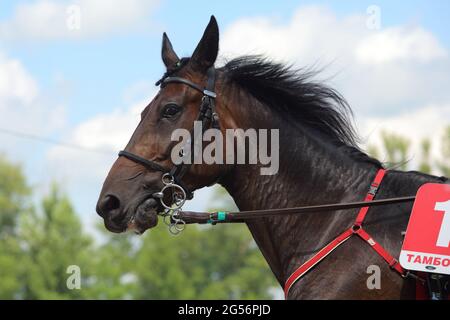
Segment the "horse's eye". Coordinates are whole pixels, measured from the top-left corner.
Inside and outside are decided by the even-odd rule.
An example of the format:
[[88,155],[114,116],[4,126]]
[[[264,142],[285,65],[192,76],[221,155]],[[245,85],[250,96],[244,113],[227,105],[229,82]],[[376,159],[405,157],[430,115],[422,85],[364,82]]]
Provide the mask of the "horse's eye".
[[174,103],[170,103],[166,105],[165,105],[162,111],[162,117],[166,118],[170,118],[174,116],[180,112],[182,108],[178,105]]

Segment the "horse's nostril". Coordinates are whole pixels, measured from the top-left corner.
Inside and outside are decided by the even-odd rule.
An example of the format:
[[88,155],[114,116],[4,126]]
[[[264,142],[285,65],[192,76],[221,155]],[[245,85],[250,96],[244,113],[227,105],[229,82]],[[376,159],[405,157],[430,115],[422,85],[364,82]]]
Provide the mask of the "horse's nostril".
[[116,196],[112,195],[107,195],[105,201],[106,199],[105,205],[105,209],[108,211],[112,211],[119,208],[120,206],[120,201]]
[[120,202],[119,198],[113,195],[109,194],[104,197],[101,201],[98,206],[97,212],[98,212],[100,216],[104,217],[107,215],[117,215],[118,212],[120,207]]

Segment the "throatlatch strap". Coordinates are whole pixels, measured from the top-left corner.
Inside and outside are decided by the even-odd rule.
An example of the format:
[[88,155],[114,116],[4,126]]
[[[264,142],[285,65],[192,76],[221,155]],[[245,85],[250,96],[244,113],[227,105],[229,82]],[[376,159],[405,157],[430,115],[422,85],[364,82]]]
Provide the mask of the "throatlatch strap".
[[[369,207],[362,207],[360,210],[353,226],[345,231],[303,264],[292,273],[286,281],[284,291],[286,300],[290,289],[300,278],[321,261],[339,246],[349,239],[353,234],[357,235],[372,247],[376,252],[379,255],[388,263],[390,267],[401,275],[405,275],[405,270],[400,265],[398,261],[392,256],[362,228],[362,224],[368,211]],[[380,169],[377,173],[372,183],[364,201],[369,202],[374,199],[380,185],[386,172],[384,169]]]

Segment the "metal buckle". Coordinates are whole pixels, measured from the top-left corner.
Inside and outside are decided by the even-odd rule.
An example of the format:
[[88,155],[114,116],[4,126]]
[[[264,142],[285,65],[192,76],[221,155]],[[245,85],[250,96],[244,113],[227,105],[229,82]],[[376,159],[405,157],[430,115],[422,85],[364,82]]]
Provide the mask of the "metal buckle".
[[388,266],[392,269],[395,269],[395,266],[400,263],[399,262],[397,259],[393,258],[392,262],[388,264],[390,265]]
[[369,192],[367,192],[373,196],[375,196],[378,190],[379,186],[378,184],[372,184],[369,189]]
[[410,277],[416,280],[416,281],[420,281],[423,284],[425,284],[426,280],[416,275],[408,270],[405,270],[407,271],[403,274],[401,274],[402,278],[408,278]]
[[203,93],[204,95],[212,98],[216,98],[217,96],[217,94],[215,92],[205,89],[204,88]]

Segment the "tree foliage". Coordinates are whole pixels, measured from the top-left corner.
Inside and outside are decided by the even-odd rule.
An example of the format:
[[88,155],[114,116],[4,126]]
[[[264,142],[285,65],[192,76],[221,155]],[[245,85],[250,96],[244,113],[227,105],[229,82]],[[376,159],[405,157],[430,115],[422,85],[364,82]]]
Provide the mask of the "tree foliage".
[[[270,271],[245,226],[225,226],[205,227],[189,226],[185,232],[178,237],[171,236],[163,223],[141,237],[128,234],[117,235],[101,231],[95,240],[84,233],[79,217],[75,212],[67,196],[55,184],[37,207],[26,206],[31,195],[20,167],[1,158],[0,167],[1,194],[0,225],[0,298],[7,299],[196,299],[245,299],[270,298],[269,290],[275,283]],[[69,288],[67,282],[71,274],[67,272],[70,266],[78,266],[81,272],[81,289]],[[221,199],[220,205],[230,209],[234,205],[224,198],[224,190],[217,191],[216,198]]]
[[170,236],[163,224],[144,237],[143,243],[136,255],[134,270],[139,287],[136,297],[142,299],[169,299],[174,297],[184,299],[258,299],[270,298],[269,290],[275,283],[268,267],[244,226],[235,226],[226,225],[206,227],[189,226],[187,230],[177,237]]
[[[393,167],[402,170],[418,170],[425,173],[438,175],[442,175],[448,177],[450,176],[450,125],[444,131],[440,141],[432,141],[426,138],[421,141],[420,148],[420,153],[417,167],[411,166],[411,156],[409,153],[411,149],[411,142],[406,138],[401,135],[387,132],[382,132],[382,145],[380,149],[373,145],[369,145],[367,150],[370,155],[376,158],[380,158],[380,155],[386,155],[386,158],[381,160],[386,163],[388,167]],[[440,157],[438,158],[432,156],[431,151],[434,146],[438,147],[440,152]]]
[[28,197],[30,194],[30,189],[26,182],[20,166],[9,162],[5,157],[0,155],[0,237],[4,236],[7,234],[14,234],[16,231],[17,222],[20,214],[26,211],[28,206]]
[[[129,234],[110,234],[101,226],[97,235],[86,235],[79,217],[75,212],[68,198],[55,183],[48,194],[36,205],[32,205],[32,193],[20,166],[0,156],[0,299],[265,299],[271,297],[271,289],[277,286],[275,279],[245,225],[190,226],[178,237],[171,236],[163,222],[140,237]],[[418,163],[419,171],[450,176],[450,127],[448,127],[439,145],[443,155],[435,160],[430,153],[435,142],[427,139],[421,142],[421,157]],[[383,142],[382,149],[369,145],[370,153],[375,156],[386,153],[387,161],[403,169],[412,169],[409,160],[410,141],[404,137],[385,132],[382,136]],[[235,204],[223,188],[217,187],[210,211],[235,210]],[[68,288],[67,281],[71,275],[67,272],[70,265],[80,267],[81,288]]]
[[442,138],[442,159],[438,161],[437,166],[444,176],[449,177],[450,177],[450,126],[448,126],[445,131]]
[[11,298],[17,298],[22,285],[22,279],[21,279],[24,257],[17,234],[17,227],[20,216],[29,213],[28,198],[30,194],[30,189],[26,183],[25,178],[19,165],[14,164],[10,162],[4,157],[0,155],[0,299]]
[[90,264],[93,254],[91,246],[92,240],[83,233],[81,223],[74,211],[68,198],[60,193],[57,186],[53,185],[50,194],[43,199],[39,212],[33,212],[23,218],[20,228],[20,239],[24,256],[24,268],[22,277],[24,286],[19,294],[24,299],[54,299],[77,298],[83,297],[82,290],[72,290],[67,287],[66,282],[69,275],[67,271],[69,266],[74,265],[80,267],[84,274],[91,269]]
[[400,135],[394,134],[395,133],[382,132],[381,136],[383,141],[384,148],[387,154],[388,160],[387,160],[391,165],[395,164],[400,170],[406,170],[407,166],[407,160],[408,153],[410,146],[410,141],[406,138]]

